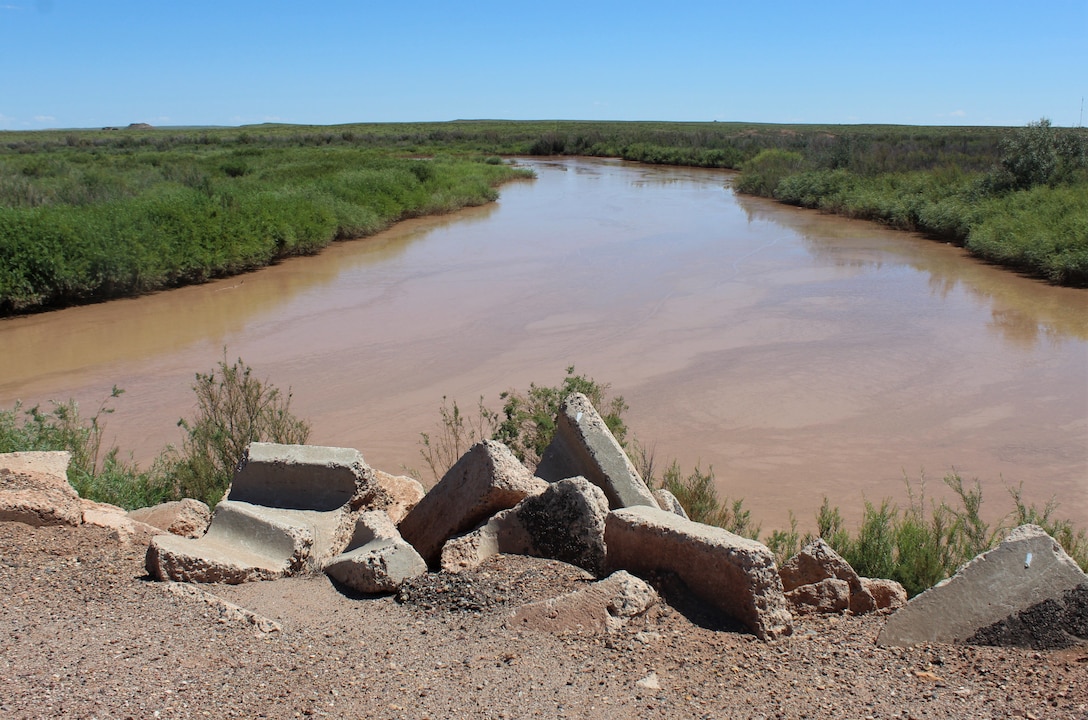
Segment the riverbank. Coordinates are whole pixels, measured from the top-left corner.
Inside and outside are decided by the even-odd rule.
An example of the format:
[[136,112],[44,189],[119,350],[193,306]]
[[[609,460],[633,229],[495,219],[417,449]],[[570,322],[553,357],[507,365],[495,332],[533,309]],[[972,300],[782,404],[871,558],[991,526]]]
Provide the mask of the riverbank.
[[123,142],[101,145],[75,135],[69,145],[44,145],[30,152],[0,152],[0,316],[134,295],[239,274],[292,256],[314,254],[336,240],[367,237],[405,218],[446,213],[496,200],[499,183],[531,174],[498,161],[464,158],[414,158],[347,145],[329,146],[256,144],[239,137],[227,144],[188,137],[160,137],[156,145],[132,147]]
[[495,199],[495,186],[516,175],[497,156],[566,155],[612,157],[652,164],[742,169],[739,189],[806,207],[884,222],[896,228],[921,231],[965,245],[976,257],[1062,285],[1088,285],[1088,159],[1088,136],[1083,129],[933,127],[776,125],[720,123],[458,121],[450,123],[357,124],[329,127],[268,125],[194,130],[144,128],[90,131],[0,132],[0,316],[125,296],[237,274],[293,255],[312,254],[337,239],[367,236],[403,218],[445,212]]

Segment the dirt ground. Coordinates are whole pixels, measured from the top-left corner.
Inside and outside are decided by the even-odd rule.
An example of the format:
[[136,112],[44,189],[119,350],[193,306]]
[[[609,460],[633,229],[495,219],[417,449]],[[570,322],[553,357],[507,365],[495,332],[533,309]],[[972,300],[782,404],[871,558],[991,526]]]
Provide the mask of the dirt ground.
[[675,593],[618,632],[558,635],[512,624],[511,613],[520,605],[578,589],[588,581],[581,570],[556,562],[501,556],[474,572],[456,576],[429,575],[396,597],[366,598],[344,593],[323,576],[204,589],[280,625],[269,633],[246,621],[226,617],[198,599],[176,595],[145,576],[143,540],[121,541],[116,533],[96,527],[38,528],[0,521],[0,718],[292,718],[296,717],[415,718],[1088,718],[1088,647],[1044,653],[1015,649],[927,645],[907,649],[878,647],[873,643],[885,619],[882,615],[799,619],[793,637],[764,644]]

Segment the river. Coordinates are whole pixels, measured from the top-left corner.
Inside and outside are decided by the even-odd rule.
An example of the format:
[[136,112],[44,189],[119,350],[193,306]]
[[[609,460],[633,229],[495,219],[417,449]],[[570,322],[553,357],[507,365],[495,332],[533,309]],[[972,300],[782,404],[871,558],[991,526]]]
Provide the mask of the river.
[[930,494],[940,495],[941,477],[954,467],[966,480],[981,479],[991,519],[1011,508],[1004,485],[1024,484],[1027,499],[1042,505],[1052,496],[1062,503],[1058,514],[1088,527],[1088,291],[1050,286],[974,261],[959,248],[874,225],[733,195],[730,173],[585,159],[531,160],[539,178],[505,185],[499,202],[448,216],[407,221],[373,238],[336,244],[318,257],[298,258],[243,276],[141,297],[0,321],[0,407],[74,397],[89,414],[116,384],[125,390],[107,419],[107,436],[145,465],[165,444],[182,439],[175,421],[192,413],[194,372],[211,370],[222,357],[245,359],[258,375],[294,392],[294,411],[313,422],[312,443],[358,447],[372,465],[391,472],[426,469],[419,455],[419,432],[434,432],[444,395],[471,409],[481,395],[494,408],[504,389],[559,383],[567,365],[606,383],[627,400],[630,430],[662,461],[677,457],[685,469],[713,467],[721,494],[742,499],[765,530],[785,526],[791,508],[805,531],[824,495],[856,520],[864,499],[906,501],[904,478],[927,475]]

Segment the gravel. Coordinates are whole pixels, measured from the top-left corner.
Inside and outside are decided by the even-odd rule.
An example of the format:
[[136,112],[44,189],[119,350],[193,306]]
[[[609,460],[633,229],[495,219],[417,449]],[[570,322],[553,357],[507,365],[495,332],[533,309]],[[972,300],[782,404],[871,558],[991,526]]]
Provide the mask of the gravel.
[[874,641],[885,619],[882,615],[800,618],[791,637],[767,644],[747,635],[684,595],[683,588],[666,578],[656,579],[667,599],[616,633],[556,635],[510,624],[510,614],[520,605],[577,590],[590,580],[584,571],[562,563],[501,555],[476,570],[458,575],[431,574],[411,583],[395,597],[370,598],[347,593],[322,576],[234,586],[202,586],[210,593],[278,624],[281,630],[270,632],[190,596],[171,593],[147,577],[142,564],[146,544],[94,526],[36,528],[0,521],[0,718],[264,718],[324,717],[379,718],[961,718],[1088,718],[1088,647],[1044,652],[1017,649],[938,645],[881,649]]

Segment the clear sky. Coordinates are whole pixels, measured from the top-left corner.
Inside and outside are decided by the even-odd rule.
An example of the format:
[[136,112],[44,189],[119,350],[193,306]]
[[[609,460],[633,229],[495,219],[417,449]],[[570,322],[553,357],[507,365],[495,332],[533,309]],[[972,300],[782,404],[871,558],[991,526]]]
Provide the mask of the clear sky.
[[325,124],[377,121],[436,121],[471,118],[1019,125],[1047,116],[1057,125],[1080,125],[1088,83],[1088,0],[947,0],[838,2],[813,0],[673,2],[430,0],[0,0],[0,129],[86,128],[142,122],[158,125],[233,125],[266,122]]

